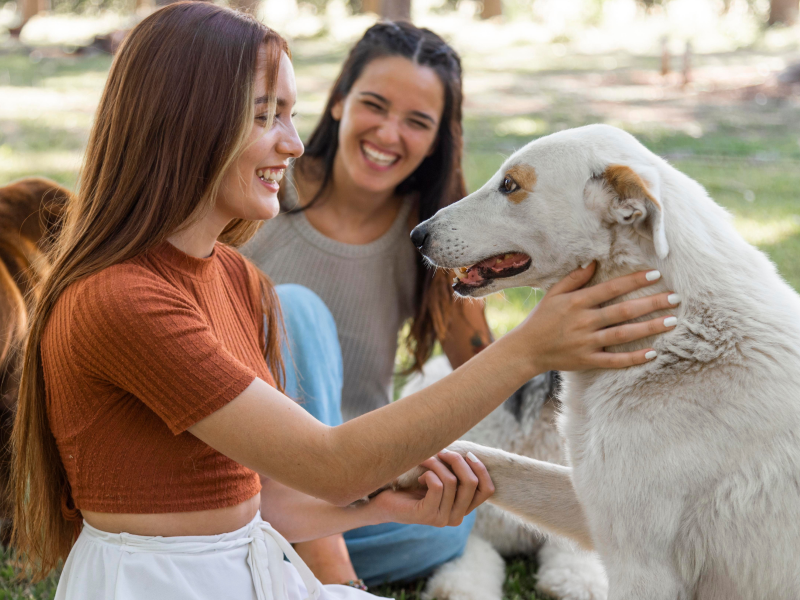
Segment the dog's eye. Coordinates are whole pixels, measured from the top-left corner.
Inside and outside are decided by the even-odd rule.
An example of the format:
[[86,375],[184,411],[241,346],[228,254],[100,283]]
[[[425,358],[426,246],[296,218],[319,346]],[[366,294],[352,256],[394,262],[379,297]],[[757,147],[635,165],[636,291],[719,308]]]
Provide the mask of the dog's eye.
[[519,189],[518,185],[514,180],[509,177],[505,177],[500,186],[500,191],[504,193],[511,193]]

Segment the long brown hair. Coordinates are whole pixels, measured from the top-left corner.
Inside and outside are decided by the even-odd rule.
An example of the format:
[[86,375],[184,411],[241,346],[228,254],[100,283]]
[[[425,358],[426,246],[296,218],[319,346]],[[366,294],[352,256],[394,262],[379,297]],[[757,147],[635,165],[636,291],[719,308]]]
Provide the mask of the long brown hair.
[[[440,209],[466,196],[466,187],[461,167],[463,147],[462,122],[462,70],[459,56],[441,37],[429,30],[404,22],[383,22],[370,27],[351,50],[333,87],[321,119],[305,145],[304,155],[295,162],[298,174],[315,178],[321,181],[318,192],[303,209],[308,208],[323,197],[332,182],[334,161],[338,148],[339,123],[332,115],[333,106],[347,95],[368,64],[377,58],[401,55],[418,65],[429,67],[437,74],[444,88],[444,108],[433,152],[423,160],[416,170],[395,188],[398,194],[416,194],[418,206],[418,223],[428,219]],[[450,288],[449,271],[431,271],[418,254],[414,313],[406,344],[415,361],[410,369],[419,369],[430,356],[437,339],[444,339],[454,298]]]
[[[42,284],[32,313],[22,369],[19,404],[12,437],[12,485],[15,507],[13,542],[35,579],[45,576],[67,555],[79,530],[66,472],[48,421],[40,345],[48,319],[59,296],[74,282],[147,251],[187,224],[202,218],[213,206],[223,175],[242,151],[254,120],[253,93],[260,48],[267,47],[267,89],[271,95],[270,114],[274,116],[276,83],[281,53],[289,50],[283,38],[249,16],[210,3],[181,1],[154,12],[131,31],[112,65],[96,115],[85,156],[76,197],[68,205],[63,228],[51,254],[52,270]],[[280,385],[283,380],[283,364],[280,357],[278,304],[271,283],[264,277],[259,283],[263,295],[265,359]],[[219,239],[238,246],[256,231],[258,223],[234,220]]]

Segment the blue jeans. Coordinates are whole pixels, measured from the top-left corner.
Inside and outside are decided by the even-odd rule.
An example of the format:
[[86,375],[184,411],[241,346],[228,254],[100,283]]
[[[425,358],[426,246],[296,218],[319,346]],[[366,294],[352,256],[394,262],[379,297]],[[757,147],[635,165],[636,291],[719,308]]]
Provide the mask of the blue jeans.
[[[296,284],[276,285],[288,338],[284,342],[284,356],[286,363],[286,395],[298,400],[307,411],[323,423],[333,426],[342,424],[341,399],[343,375],[341,352],[335,322],[325,303],[312,290]],[[345,533],[344,538],[356,572],[369,585],[409,580],[429,575],[436,567],[461,555],[475,520],[474,511],[457,527],[436,528],[428,526],[391,523],[359,528]]]

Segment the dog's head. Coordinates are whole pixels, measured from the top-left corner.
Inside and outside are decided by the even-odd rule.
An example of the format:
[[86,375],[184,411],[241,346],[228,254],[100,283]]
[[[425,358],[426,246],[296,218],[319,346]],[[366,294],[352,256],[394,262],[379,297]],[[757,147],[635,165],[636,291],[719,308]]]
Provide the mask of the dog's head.
[[650,255],[664,259],[669,252],[665,224],[658,159],[630,135],[610,126],[594,125],[553,134],[532,142],[509,158],[500,169],[482,188],[422,223],[412,233],[412,241],[432,264],[457,271],[454,290],[464,296],[483,296],[507,287],[524,286],[547,288],[578,266],[596,259],[613,260],[623,266],[627,260],[634,268]]

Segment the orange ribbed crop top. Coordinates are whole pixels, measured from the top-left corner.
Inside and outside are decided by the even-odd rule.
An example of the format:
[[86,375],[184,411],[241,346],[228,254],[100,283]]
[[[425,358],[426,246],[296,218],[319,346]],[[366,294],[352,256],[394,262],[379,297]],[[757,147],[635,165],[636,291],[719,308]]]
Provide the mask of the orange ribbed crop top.
[[113,513],[160,513],[205,510],[235,505],[260,492],[259,475],[209,447],[186,430],[239,395],[256,377],[275,385],[262,354],[263,328],[260,293],[255,268],[231,248],[218,243],[208,259],[193,258],[166,242],[145,253],[70,285],[57,301],[46,326],[41,347],[49,422],[64,463],[76,508]]

